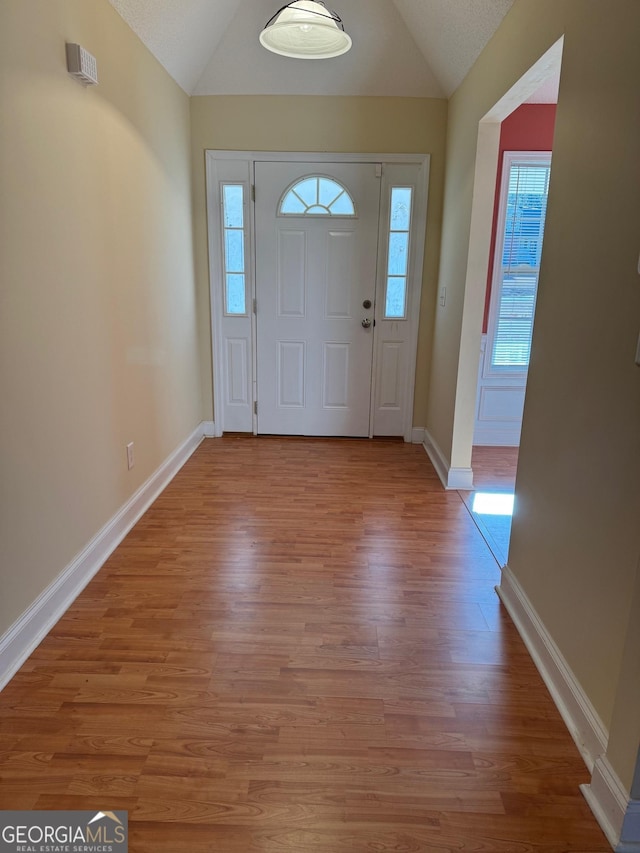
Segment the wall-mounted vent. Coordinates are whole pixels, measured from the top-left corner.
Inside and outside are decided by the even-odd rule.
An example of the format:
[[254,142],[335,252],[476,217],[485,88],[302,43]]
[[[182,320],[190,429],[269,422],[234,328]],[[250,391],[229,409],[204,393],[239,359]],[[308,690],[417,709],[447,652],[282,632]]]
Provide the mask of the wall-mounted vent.
[[78,44],[71,43],[67,43],[66,48],[67,66],[69,73],[85,84],[90,85],[94,85],[98,83],[97,67],[96,58]]

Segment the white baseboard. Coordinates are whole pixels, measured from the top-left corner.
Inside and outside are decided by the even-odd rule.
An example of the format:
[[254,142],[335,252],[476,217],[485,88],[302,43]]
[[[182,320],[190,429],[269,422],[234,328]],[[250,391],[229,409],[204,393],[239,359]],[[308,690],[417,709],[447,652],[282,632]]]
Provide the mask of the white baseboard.
[[427,429],[425,429],[425,437],[423,445],[425,450],[431,461],[445,489],[450,490],[473,490],[473,472],[471,468],[454,468],[450,466],[448,461],[439,447]]
[[139,519],[173,478],[208,433],[207,424],[201,423],[185,441],[175,450],[93,538],[52,583],[39,596],[0,639],[0,690],[4,687],[32,652],[56,623]]
[[640,800],[630,800],[622,784],[611,767],[606,756],[608,732],[557,646],[536,612],[522,587],[507,565],[503,567],[501,584],[496,589],[523,640],[592,776],[591,784],[580,786],[583,794],[606,836],[616,853],[640,853]]
[[413,427],[411,433],[411,444],[424,444],[426,431],[425,428]]
[[448,474],[448,482],[446,488],[450,490],[458,490],[469,491],[474,489],[473,480],[473,472],[471,468],[450,468]]
[[592,772],[597,759],[606,752],[608,732],[554,641],[529,600],[525,592],[507,565],[503,567],[501,585],[495,589],[504,604],[550,692],[554,701],[588,768]]
[[219,437],[216,432],[216,427],[214,421],[203,421],[201,425],[204,438],[210,438]]
[[625,789],[609,763],[606,756],[601,756],[596,760],[590,785],[581,785],[582,792],[603,831],[616,853],[640,853],[640,800],[629,800]]

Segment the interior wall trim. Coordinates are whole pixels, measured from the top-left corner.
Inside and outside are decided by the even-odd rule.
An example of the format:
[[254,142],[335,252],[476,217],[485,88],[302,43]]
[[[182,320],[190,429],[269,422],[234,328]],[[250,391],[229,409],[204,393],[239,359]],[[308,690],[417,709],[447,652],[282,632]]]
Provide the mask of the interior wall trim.
[[579,786],[600,826],[616,853],[640,853],[640,801],[628,799],[627,793],[619,778],[611,766],[606,756],[601,756],[596,760],[590,784]]
[[514,574],[507,565],[503,567],[501,583],[496,590],[520,634],[588,768],[593,773],[596,760],[606,753],[608,732],[583,689]]
[[640,801],[631,799],[610,764],[606,755],[608,732],[581,686],[513,573],[508,565],[503,567],[501,584],[496,590],[523,640],[592,776],[591,784],[579,786],[615,853],[640,853]]
[[204,438],[213,432],[213,423],[202,422],[191,434],[159,467],[88,543],[82,550],[24,612],[0,639],[0,690],[4,687],[32,652],[65,612],[132,528],[182,467]]
[[450,467],[449,462],[431,434],[428,429],[425,429],[425,436],[423,446],[433,465],[445,489],[450,490],[473,490],[473,472],[471,468],[464,468]]
[[411,434],[411,444],[424,444],[426,431],[424,427],[413,427]]

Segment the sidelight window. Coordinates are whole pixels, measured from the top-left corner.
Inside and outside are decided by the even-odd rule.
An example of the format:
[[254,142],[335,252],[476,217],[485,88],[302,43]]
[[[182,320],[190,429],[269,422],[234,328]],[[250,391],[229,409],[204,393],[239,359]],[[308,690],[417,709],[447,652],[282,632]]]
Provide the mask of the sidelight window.
[[225,291],[225,315],[246,315],[246,291],[245,258],[244,188],[244,184],[222,184],[224,265]]
[[412,211],[412,187],[392,187],[388,240],[388,251],[385,308],[385,319],[406,319],[407,287],[409,260],[410,235]]

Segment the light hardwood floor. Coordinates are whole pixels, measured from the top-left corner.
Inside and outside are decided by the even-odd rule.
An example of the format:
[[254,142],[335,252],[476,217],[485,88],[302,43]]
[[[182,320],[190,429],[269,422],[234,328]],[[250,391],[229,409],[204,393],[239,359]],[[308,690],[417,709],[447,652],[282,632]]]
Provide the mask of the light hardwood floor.
[[474,851],[485,853],[608,851],[608,846],[577,787],[590,777],[527,652],[494,593],[499,570],[457,492],[444,492],[421,446],[381,441],[226,438],[204,443],[0,696],[0,802],[2,809],[128,809],[131,853],[391,853]]
[[474,446],[472,452],[472,465],[475,487],[483,490],[514,491],[518,460],[519,448],[511,447]]

